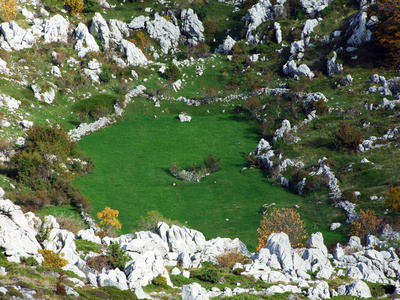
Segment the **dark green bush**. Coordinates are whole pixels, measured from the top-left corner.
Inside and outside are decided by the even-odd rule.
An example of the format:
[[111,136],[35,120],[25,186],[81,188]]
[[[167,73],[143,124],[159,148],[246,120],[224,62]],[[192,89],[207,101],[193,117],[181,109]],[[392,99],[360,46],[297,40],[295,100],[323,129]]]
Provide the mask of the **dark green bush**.
[[319,101],[313,103],[313,106],[316,111],[317,115],[322,115],[328,112],[329,108],[328,107],[324,101],[325,100],[320,99]]
[[182,78],[182,73],[180,69],[173,63],[171,63],[165,71],[165,75],[168,80],[176,81]]
[[125,270],[125,266],[127,262],[131,260],[131,258],[121,247],[118,243],[113,243],[108,246],[107,251],[107,255],[113,268],[117,268],[123,271]]
[[158,276],[154,278],[153,277],[152,284],[162,286],[167,284],[167,279],[163,276],[160,274],[158,274]]
[[359,201],[359,200],[354,192],[350,190],[344,190],[342,193],[342,198],[353,203],[357,204]]
[[20,257],[20,262],[25,265],[30,266],[38,266],[39,264],[37,260],[33,257]]
[[192,275],[192,277],[200,280],[206,282],[214,283],[218,283],[220,279],[220,277],[218,274],[217,270],[215,269],[201,268],[203,269],[195,270]]

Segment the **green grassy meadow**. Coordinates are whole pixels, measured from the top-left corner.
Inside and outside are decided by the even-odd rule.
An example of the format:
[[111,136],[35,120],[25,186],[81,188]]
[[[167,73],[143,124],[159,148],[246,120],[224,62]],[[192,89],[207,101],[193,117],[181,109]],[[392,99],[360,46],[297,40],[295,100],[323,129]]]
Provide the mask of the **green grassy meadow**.
[[[313,218],[315,204],[278,186],[273,186],[262,171],[257,169],[240,170],[248,165],[246,154],[254,149],[258,142],[259,136],[254,123],[235,111],[231,104],[216,104],[197,107],[188,107],[181,103],[162,102],[161,108],[155,108],[149,100],[137,99],[128,108],[125,117],[116,124],[82,139],[79,143],[79,148],[92,158],[96,166],[88,176],[77,178],[75,182],[91,200],[93,217],[106,206],[119,210],[123,233],[129,233],[137,220],[151,210],[158,210],[165,217],[179,221],[189,227],[203,232],[207,238],[224,237],[239,238],[252,250],[257,243],[257,230],[262,215],[259,212],[263,204],[275,203],[279,206],[290,207],[296,204],[300,205],[300,213],[310,220],[310,226],[315,221],[327,228],[330,224],[325,212]],[[180,181],[169,174],[169,168],[175,160],[183,169],[192,163],[200,163],[210,153],[221,158],[221,170],[212,174],[198,182],[186,182]],[[190,123],[182,123],[175,117],[184,110],[194,117]],[[323,206],[322,210],[339,211],[328,204]],[[338,239],[338,233],[331,238]],[[337,216],[338,212],[329,215]]]

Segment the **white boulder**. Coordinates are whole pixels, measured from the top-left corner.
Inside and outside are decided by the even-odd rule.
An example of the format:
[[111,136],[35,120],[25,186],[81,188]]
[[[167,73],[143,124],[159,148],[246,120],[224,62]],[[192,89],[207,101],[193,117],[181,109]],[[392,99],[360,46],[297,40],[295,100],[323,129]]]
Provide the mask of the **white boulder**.
[[69,22],[63,16],[59,15],[56,15],[49,19],[45,19],[44,24],[43,22],[44,42],[46,43],[59,42],[66,43],[68,42]]
[[82,23],[79,23],[79,24],[75,30],[75,36],[77,40],[77,41],[74,47],[78,52],[79,50],[78,55],[80,57],[85,57],[87,52],[92,52],[90,51],[96,52],[100,51],[100,49],[94,38],[90,33],[86,25]]

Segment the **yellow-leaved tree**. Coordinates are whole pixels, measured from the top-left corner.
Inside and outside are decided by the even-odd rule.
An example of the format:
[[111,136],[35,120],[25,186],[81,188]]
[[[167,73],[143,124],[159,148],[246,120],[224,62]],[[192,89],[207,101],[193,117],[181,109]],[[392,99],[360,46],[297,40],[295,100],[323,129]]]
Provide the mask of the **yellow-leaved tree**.
[[64,0],[63,4],[64,4],[65,7],[71,15],[72,16],[74,16],[78,14],[83,11],[84,5],[84,1],[82,0]]
[[388,209],[393,210],[400,210],[400,186],[395,186],[397,187],[392,187],[388,193],[387,191],[387,198],[385,201],[385,205]]
[[273,208],[265,213],[260,223],[260,228],[257,230],[258,234],[258,243],[256,247],[257,251],[266,246],[268,237],[273,233],[278,233],[283,232],[287,234],[292,245],[292,247],[296,248],[304,246],[304,241],[307,236],[304,223],[301,218],[299,213],[293,208]]
[[14,20],[17,14],[17,10],[16,6],[17,6],[16,0],[0,0],[0,6],[1,20],[7,22]]
[[349,231],[349,236],[357,236],[363,239],[368,235],[372,235],[377,233],[378,229],[378,225],[380,224],[382,220],[377,217],[375,211],[367,209],[368,210],[364,211],[361,208],[357,219],[353,222],[351,224],[350,233]]
[[104,235],[106,235],[112,233],[116,230],[120,230],[122,226],[118,219],[119,211],[117,210],[112,209],[109,207],[104,207],[106,208],[102,211],[97,213],[97,216],[100,221],[100,224],[103,229]]

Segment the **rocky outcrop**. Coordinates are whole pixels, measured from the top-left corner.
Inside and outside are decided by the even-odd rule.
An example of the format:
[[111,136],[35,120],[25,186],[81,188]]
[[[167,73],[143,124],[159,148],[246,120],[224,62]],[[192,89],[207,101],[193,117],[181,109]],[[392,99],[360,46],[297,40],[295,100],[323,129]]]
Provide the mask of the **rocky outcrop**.
[[198,18],[197,14],[190,8],[188,9],[183,9],[181,12],[181,16],[182,24],[181,28],[184,35],[187,36],[188,41],[189,45],[194,46],[205,41],[204,36],[204,28],[202,23]]
[[97,35],[100,39],[105,50],[108,50],[110,46],[110,30],[107,24],[107,23],[103,17],[100,13],[96,12],[92,20],[92,24],[89,30],[91,34],[95,36]]
[[246,39],[250,42],[257,43],[259,39],[257,34],[254,35],[254,31],[264,22],[267,20],[272,20],[274,17],[274,11],[273,6],[269,0],[260,0],[259,2],[249,9],[244,19],[247,27]]
[[302,7],[306,9],[307,14],[311,16],[312,17],[316,17],[321,11],[327,7],[328,7],[329,1],[330,0],[315,0],[317,1],[311,0],[301,0],[301,3]]
[[153,21],[146,21],[146,27],[147,31],[151,38],[158,40],[161,47],[161,51],[166,54],[170,51],[174,52],[176,47],[177,47],[180,36],[180,31],[179,27],[175,25],[172,21],[168,21],[164,18],[156,13],[155,17]]
[[350,22],[349,26],[346,32],[346,35],[350,35],[350,37],[347,41],[347,44],[354,47],[358,47],[359,46],[363,43],[371,41],[372,36],[372,32],[369,28],[368,30],[367,21],[368,16],[366,12],[363,11],[358,13],[350,20]]
[[233,48],[236,43],[236,41],[228,35],[222,44],[220,44],[216,50],[216,52],[221,52],[219,53],[227,54],[231,52]]
[[124,52],[126,57],[126,64],[129,66],[136,66],[143,65],[147,64],[148,61],[146,57],[140,49],[138,48],[132,43],[126,40],[122,40],[120,45]]
[[341,73],[343,70],[343,65],[338,63],[336,63],[337,54],[334,50],[332,54],[333,55],[332,58],[327,60],[327,65],[326,63],[328,77],[329,76],[333,76],[332,75]]
[[74,47],[78,52],[78,56],[81,57],[85,57],[87,52],[96,52],[100,51],[100,49],[94,38],[90,33],[86,25],[80,22],[74,32],[77,41]]
[[8,51],[17,50],[21,50],[27,48],[31,48],[36,42],[36,38],[30,30],[26,30],[20,27],[15,21],[8,23],[2,23],[0,26],[0,30],[1,34],[0,39],[0,48]]
[[43,24],[44,42],[46,43],[59,42],[66,43],[68,42],[69,22],[63,16],[59,15],[56,15],[51,18],[44,21]]
[[295,62],[296,61],[290,60],[283,66],[283,72],[286,76],[287,75],[297,78],[301,76],[305,76],[311,79],[315,76],[314,74],[309,68],[306,64],[302,64],[297,67],[297,66]]

